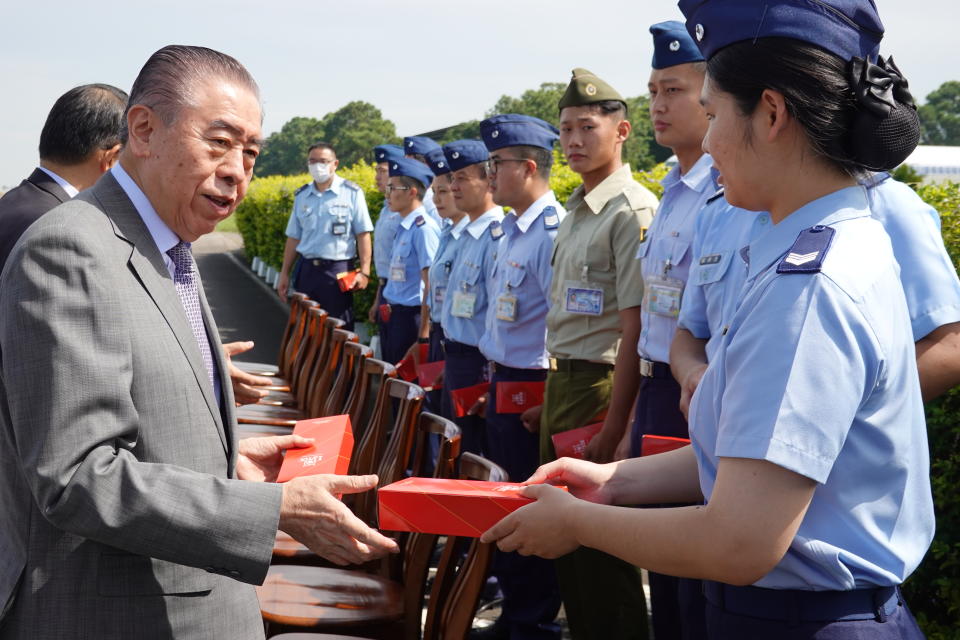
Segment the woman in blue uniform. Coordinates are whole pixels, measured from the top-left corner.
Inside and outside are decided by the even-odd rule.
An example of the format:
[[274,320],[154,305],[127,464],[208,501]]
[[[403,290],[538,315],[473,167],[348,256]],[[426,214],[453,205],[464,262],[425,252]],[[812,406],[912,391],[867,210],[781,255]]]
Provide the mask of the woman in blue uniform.
[[[749,273],[735,311],[692,401],[690,413],[691,448],[602,466],[566,459],[543,466],[529,481],[569,485],[572,495],[545,485],[524,490],[538,501],[505,518],[483,536],[504,549],[555,557],[585,544],[660,573],[704,579],[709,638],[922,638],[897,588],[927,552],[934,526],[924,419],[909,314],[888,235],[871,215],[866,191],[856,180],[865,171],[890,169],[909,155],[919,136],[916,112],[902,76],[892,63],[876,56],[883,28],[871,0],[681,0],[688,27],[709,62],[703,100],[710,122],[705,142],[731,205],[770,213],[771,229],[744,249]],[[609,505],[699,501],[704,505],[670,509],[626,509]]]

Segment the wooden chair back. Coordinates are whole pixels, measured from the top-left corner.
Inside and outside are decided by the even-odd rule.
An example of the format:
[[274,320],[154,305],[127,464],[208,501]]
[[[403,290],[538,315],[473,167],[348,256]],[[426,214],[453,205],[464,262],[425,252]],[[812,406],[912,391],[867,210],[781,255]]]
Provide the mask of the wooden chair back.
[[[364,436],[368,427],[374,416],[380,389],[386,379],[395,378],[397,374],[395,366],[373,357],[367,357],[364,361],[359,380],[353,387],[348,398],[345,413],[350,415],[354,433],[355,443],[355,450],[354,459],[356,459]],[[350,474],[357,473],[352,463]]]
[[321,344],[323,329],[328,318],[327,312],[314,303],[307,311],[307,326],[305,336],[290,377],[290,389],[293,394],[299,409],[305,410],[307,406],[308,392],[313,373],[320,355]]
[[298,292],[291,295],[289,300],[290,310],[287,322],[281,339],[278,357],[278,369],[281,375],[288,376],[289,372],[289,367],[295,355],[298,345],[294,339],[305,318],[305,307],[303,303],[309,298],[305,294]]
[[373,350],[368,346],[362,344],[355,340],[349,340],[343,344],[342,360],[329,393],[322,407],[321,416],[341,415],[348,413],[346,409],[348,395],[361,376],[364,360],[373,355]]
[[[322,360],[318,361],[314,374],[315,380],[309,393],[306,412],[310,417],[320,417],[324,415],[323,408],[332,388],[335,377],[342,363],[343,347],[348,342],[358,342],[358,337],[355,333],[339,328],[333,328],[330,334],[326,351]],[[343,324],[342,320],[335,318],[328,318],[326,324],[332,327],[337,323]]]
[[[472,623],[493,555],[494,548],[492,544],[481,544],[477,538],[464,538],[448,536],[440,559],[430,596],[423,636],[424,640],[449,640],[466,637],[472,627]],[[459,477],[463,479],[493,481],[508,481],[508,475],[504,469],[487,459],[464,451],[459,459]],[[464,547],[468,548],[464,555],[459,552]]]

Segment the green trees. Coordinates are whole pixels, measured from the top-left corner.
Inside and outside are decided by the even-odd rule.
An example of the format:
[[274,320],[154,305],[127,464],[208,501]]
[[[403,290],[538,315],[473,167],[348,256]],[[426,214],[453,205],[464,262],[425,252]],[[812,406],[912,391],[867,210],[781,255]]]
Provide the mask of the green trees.
[[298,174],[306,171],[306,160],[307,148],[314,142],[322,139],[324,130],[320,120],[309,117],[294,117],[282,126],[280,131],[272,134],[267,138],[255,166],[255,176],[260,177],[266,176]]
[[919,107],[922,132],[921,144],[934,145],[960,145],[960,81],[947,81],[927,96],[927,103]]

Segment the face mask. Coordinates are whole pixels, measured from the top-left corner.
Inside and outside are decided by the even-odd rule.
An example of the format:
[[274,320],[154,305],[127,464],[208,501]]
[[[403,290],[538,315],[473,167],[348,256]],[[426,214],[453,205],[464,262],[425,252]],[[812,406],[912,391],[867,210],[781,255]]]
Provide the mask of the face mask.
[[316,183],[322,184],[326,182],[331,178],[333,174],[330,170],[330,164],[318,163],[310,163],[308,166],[309,173]]

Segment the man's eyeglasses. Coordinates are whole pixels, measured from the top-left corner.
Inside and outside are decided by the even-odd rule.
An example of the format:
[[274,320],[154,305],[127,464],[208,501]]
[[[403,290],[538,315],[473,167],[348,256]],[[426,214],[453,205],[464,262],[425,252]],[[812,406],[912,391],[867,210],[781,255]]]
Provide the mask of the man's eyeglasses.
[[528,161],[525,159],[503,158],[495,158],[487,161],[487,169],[488,173],[493,174],[497,174],[500,168],[500,164],[504,162],[518,162],[522,163]]
[[387,191],[402,191],[409,190],[412,188],[408,186],[403,186],[387,185],[387,188],[386,186]]

